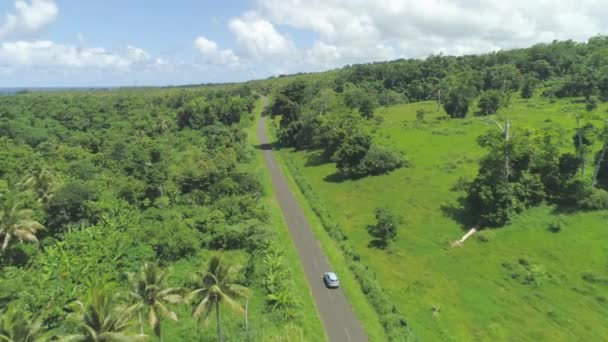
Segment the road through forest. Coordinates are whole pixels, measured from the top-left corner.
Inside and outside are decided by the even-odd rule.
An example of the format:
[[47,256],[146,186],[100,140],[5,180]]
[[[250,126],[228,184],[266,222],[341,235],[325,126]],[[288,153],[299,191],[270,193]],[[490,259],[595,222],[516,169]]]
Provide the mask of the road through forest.
[[[367,341],[367,338],[349,303],[340,289],[327,289],[322,280],[323,273],[332,270],[316,239],[303,210],[292,192],[286,179],[273,154],[266,128],[266,118],[262,117],[258,124],[257,131],[266,166],[271,178],[276,197],[280,205],[282,213],[286,222],[292,239],[295,245],[311,290],[316,302],[316,306],[328,337],[331,342],[352,342]],[[344,286],[359,286],[356,284],[340,284]]]

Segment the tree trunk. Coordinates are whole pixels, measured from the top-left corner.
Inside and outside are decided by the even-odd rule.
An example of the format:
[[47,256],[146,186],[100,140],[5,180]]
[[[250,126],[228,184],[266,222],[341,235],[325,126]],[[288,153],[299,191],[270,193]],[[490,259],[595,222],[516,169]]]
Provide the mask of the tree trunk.
[[249,332],[248,325],[248,299],[246,299],[245,308],[245,326],[247,335],[248,337],[248,330]]
[[509,135],[508,137],[509,132],[508,131],[509,127],[509,123],[507,122],[505,130],[505,183],[508,183],[509,179],[509,151],[508,141]]
[[143,337],[144,334],[143,323],[141,311],[138,313],[139,319],[140,329],[140,333]]
[[9,241],[10,241],[12,236],[10,235],[12,234],[9,233],[5,234],[3,243],[1,249],[2,252],[5,252],[8,247]]
[[606,144],[605,144],[599,157],[595,168],[594,175],[592,183],[592,187],[595,187],[597,183],[597,180],[601,166],[601,164],[605,156],[606,152],[608,149],[608,143]]
[[582,136],[580,126],[580,117],[577,113],[577,131],[578,143],[579,153],[581,161],[581,175],[584,176],[585,172],[585,166],[584,149],[582,141]]
[[217,326],[218,340],[219,342],[223,342],[222,330],[221,326],[220,313],[219,304],[219,300],[216,300],[216,310]]

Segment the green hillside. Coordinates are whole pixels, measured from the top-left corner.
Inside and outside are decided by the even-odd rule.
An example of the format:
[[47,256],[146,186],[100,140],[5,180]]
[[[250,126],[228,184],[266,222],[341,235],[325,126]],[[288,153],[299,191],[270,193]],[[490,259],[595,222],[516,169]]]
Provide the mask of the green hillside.
[[[475,141],[478,135],[497,128],[480,117],[472,117],[458,121],[441,119],[446,113],[436,111],[437,105],[433,101],[379,108],[375,114],[385,120],[373,128],[375,139],[405,152],[413,165],[385,175],[354,180],[334,181],[335,165],[331,163],[317,163],[319,151],[305,151],[281,150],[285,158],[293,158],[311,186],[344,229],[351,243],[410,322],[415,333],[422,340],[591,340],[600,340],[608,336],[608,330],[603,322],[607,314],[608,280],[608,253],[605,242],[608,237],[606,226],[608,211],[592,212],[561,213],[555,207],[543,206],[525,212],[504,228],[482,231],[466,242],[462,248],[451,248],[449,244],[464,234],[464,226],[450,217],[446,209],[456,204],[459,193],[450,190],[460,177],[473,177],[477,171],[477,162],[484,153]],[[556,101],[515,99],[508,108],[500,112],[500,118],[509,117],[514,127],[539,129],[557,123],[568,132],[564,146],[568,144],[575,121],[573,113],[584,111],[581,104],[569,99]],[[373,222],[373,208],[384,204],[405,217],[406,221],[397,241],[386,251],[368,247],[370,238],[364,227]],[[554,234],[547,229],[558,215],[564,219],[562,231]],[[419,108],[429,112],[422,123],[416,120],[416,112]],[[606,114],[606,106],[602,106],[592,117],[601,120]],[[589,281],[589,273],[603,281]],[[523,279],[529,276],[535,277],[530,284]],[[440,311],[433,316],[432,307]]]

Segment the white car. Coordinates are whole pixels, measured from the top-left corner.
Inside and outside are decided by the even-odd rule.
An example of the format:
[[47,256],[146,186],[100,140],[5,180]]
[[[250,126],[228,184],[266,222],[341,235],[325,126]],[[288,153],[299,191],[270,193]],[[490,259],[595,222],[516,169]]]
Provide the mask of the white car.
[[334,272],[325,272],[323,278],[325,285],[329,288],[338,288],[340,284],[337,276]]

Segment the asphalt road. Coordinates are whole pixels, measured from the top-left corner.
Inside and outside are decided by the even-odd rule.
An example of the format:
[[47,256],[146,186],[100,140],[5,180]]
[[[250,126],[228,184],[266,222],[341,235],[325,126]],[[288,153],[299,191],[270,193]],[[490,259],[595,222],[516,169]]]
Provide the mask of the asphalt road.
[[[263,117],[259,122],[257,132],[267,167],[272,180],[273,187],[291,236],[297,250],[311,290],[316,302],[316,306],[325,329],[331,342],[354,341],[364,341],[368,340],[349,303],[340,289],[326,289],[322,279],[324,273],[332,270],[315,237],[302,209],[291,190],[285,177],[275,159],[268,139],[265,122],[267,118]],[[356,284],[342,284],[342,286],[356,286]]]

